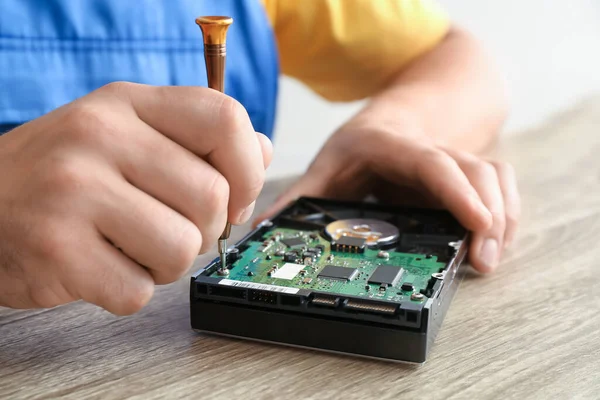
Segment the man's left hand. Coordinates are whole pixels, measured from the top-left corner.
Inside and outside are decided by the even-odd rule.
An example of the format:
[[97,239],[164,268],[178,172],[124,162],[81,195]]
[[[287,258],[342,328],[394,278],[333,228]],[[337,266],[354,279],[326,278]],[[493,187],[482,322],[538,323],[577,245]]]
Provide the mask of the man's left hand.
[[385,203],[438,207],[448,209],[465,227],[473,232],[469,255],[471,264],[480,272],[492,272],[497,266],[503,249],[510,245],[514,237],[520,213],[520,200],[514,170],[510,164],[484,159],[464,151],[442,147],[423,135],[417,135],[408,129],[400,134],[395,130],[356,128],[348,124],[334,134],[327,142],[304,175],[276,201],[274,205],[256,220],[268,218],[297,197],[305,196],[360,200],[371,194]]

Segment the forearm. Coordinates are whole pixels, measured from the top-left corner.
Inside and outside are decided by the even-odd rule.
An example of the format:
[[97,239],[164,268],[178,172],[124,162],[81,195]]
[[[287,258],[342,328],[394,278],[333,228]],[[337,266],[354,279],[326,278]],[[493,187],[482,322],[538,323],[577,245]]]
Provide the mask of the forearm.
[[507,103],[502,78],[494,68],[479,44],[468,33],[454,28],[437,47],[415,61],[398,73],[389,86],[373,97],[367,106],[352,119],[352,125],[364,127],[367,131],[373,129],[389,131],[394,134],[418,135],[432,139],[436,144],[478,153],[483,150],[493,141],[507,114]]

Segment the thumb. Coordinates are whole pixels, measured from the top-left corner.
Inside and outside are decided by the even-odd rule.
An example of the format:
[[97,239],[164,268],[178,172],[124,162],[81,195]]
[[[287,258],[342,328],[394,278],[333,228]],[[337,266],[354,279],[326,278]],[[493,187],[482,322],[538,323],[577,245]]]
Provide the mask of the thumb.
[[270,218],[289,204],[296,199],[303,196],[314,197],[321,197],[325,194],[326,186],[325,179],[316,175],[309,170],[306,174],[301,177],[280,195],[270,207],[259,215],[253,222],[253,227],[265,219]]
[[259,132],[255,133],[260,144],[263,157],[264,168],[267,169],[272,161],[273,150],[273,146],[271,140],[265,135]]

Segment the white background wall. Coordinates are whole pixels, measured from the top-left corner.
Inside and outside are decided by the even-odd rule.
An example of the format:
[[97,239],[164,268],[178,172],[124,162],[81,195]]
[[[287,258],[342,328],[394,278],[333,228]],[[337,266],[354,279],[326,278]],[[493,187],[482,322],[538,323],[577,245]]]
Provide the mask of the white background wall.
[[[511,95],[512,113],[506,127],[506,133],[510,134],[538,124],[550,115],[575,104],[578,100],[600,91],[600,0],[439,0],[457,23],[470,30],[480,39],[497,61],[506,78]],[[301,173],[308,165],[328,136],[340,124],[359,109],[361,103],[333,104],[325,102],[291,79],[282,78],[276,133],[274,159],[267,175],[272,178]]]

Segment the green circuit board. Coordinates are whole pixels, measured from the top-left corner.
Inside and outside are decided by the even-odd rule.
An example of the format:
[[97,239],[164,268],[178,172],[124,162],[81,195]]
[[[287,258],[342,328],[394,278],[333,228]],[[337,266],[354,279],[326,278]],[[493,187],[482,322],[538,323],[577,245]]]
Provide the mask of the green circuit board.
[[[366,247],[363,252],[339,251],[333,249],[329,240],[323,237],[319,231],[302,231],[284,228],[276,228],[266,233],[260,240],[247,242],[248,246],[230,266],[229,274],[226,278],[231,280],[311,290],[328,293],[344,294],[398,302],[411,299],[411,294],[425,288],[432,274],[442,271],[446,264],[438,261],[435,255],[401,253],[392,250],[384,251],[384,258],[379,250]],[[389,272],[395,268],[399,270],[398,279],[386,285],[370,282],[379,267],[383,267]],[[349,279],[330,278],[321,276],[328,266],[335,266],[334,270],[347,272],[352,275]],[[295,251],[285,244],[291,240],[303,243],[295,248],[299,258],[291,262],[284,260],[284,254]],[[304,258],[302,253],[320,246],[322,251],[315,257]],[[408,283],[412,285],[412,290],[403,290],[402,285]],[[223,278],[214,271],[211,276]],[[350,270],[340,270],[345,267]],[[411,301],[424,301],[413,299]]]

